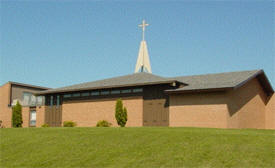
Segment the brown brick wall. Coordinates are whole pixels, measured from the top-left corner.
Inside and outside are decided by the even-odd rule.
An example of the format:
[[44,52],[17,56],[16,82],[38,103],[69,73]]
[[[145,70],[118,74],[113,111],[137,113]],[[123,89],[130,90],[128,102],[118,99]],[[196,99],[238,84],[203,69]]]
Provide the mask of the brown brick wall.
[[12,109],[11,107],[8,107],[10,99],[10,87],[11,87],[10,83],[8,83],[0,87],[0,120],[2,120],[2,125],[7,128],[10,128],[11,126]]
[[[62,109],[62,123],[67,120],[71,120],[77,123],[77,126],[84,127],[96,126],[96,123],[100,120],[107,120],[107,121],[112,123],[113,126],[117,126],[116,120],[115,117],[115,109],[116,99],[101,99],[97,101],[81,101],[77,102],[73,101],[63,102]],[[143,101],[142,97],[137,97],[133,98],[126,98],[122,99],[123,101],[123,105],[127,108],[128,114],[128,120],[126,126],[142,126]]]
[[274,104],[274,95],[268,103],[266,94],[263,90],[257,78],[250,81],[244,85],[237,89],[231,90],[225,92],[207,93],[189,93],[174,95],[170,95],[170,126],[179,126],[202,127],[233,128],[255,128],[257,129],[274,128],[275,119]]
[[25,106],[26,107],[22,107],[22,115],[23,123],[22,127],[29,127],[30,112],[30,108]]
[[173,127],[174,126],[195,127],[199,127],[222,128],[227,128],[227,117],[228,111],[227,109],[225,93],[223,92],[213,92],[211,93],[186,93],[171,95],[170,98],[169,116],[170,120],[169,124]]
[[273,94],[271,98],[269,100],[266,106],[266,117],[265,115],[266,123],[266,129],[275,129],[275,94]]
[[40,106],[36,107],[36,127],[41,127],[45,122],[45,106]]
[[265,111],[266,95],[257,79],[255,78],[250,81],[241,87],[228,93],[228,108],[229,112],[228,119],[228,128],[251,128],[264,129],[265,127]]

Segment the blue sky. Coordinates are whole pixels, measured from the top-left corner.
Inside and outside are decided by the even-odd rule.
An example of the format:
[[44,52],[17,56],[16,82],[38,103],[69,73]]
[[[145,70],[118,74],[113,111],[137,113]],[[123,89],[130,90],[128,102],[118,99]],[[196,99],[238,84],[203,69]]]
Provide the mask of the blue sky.
[[113,2],[103,1],[52,1],[1,1],[1,23],[0,28],[1,32],[0,45],[1,49],[0,70],[0,85],[9,81],[13,81],[55,88],[63,86],[123,75],[130,74],[134,72],[141,36],[141,29],[137,26],[144,18],[150,25],[146,30],[146,37],[153,73],[162,76],[168,77],[258,69],[264,69],[274,88],[275,84],[274,32],[274,3],[270,1],[256,1],[252,2],[244,1],[219,2],[179,1],[117,1]]

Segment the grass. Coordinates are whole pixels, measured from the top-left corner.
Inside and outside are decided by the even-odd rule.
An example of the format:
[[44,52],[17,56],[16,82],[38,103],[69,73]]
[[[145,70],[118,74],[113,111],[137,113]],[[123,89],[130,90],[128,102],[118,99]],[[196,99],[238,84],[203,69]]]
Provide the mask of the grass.
[[241,168],[264,167],[268,168],[275,167],[275,130],[232,130],[216,129],[194,128],[168,128],[170,127],[158,128],[142,127],[140,128],[38,128],[0,129],[1,142],[0,151],[0,167],[51,167],[55,168],[60,167],[93,167],[97,168],[104,167],[113,167],[117,168],[124,167],[139,167],[143,168],[166,167],[237,167]]

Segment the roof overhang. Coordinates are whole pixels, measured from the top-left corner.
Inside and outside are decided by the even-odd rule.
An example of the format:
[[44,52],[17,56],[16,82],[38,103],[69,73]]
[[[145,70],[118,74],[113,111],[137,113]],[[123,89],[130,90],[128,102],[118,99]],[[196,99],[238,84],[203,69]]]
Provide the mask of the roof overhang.
[[45,90],[52,89],[50,88],[39,86],[38,86],[27,84],[15,82],[10,81],[7,83],[11,83],[9,84],[14,85],[22,87],[33,88],[31,89]]
[[99,87],[89,87],[77,89],[72,89],[56,90],[49,90],[37,92],[34,94],[38,95],[42,95],[58,93],[77,92],[76,91],[94,90],[103,89],[117,88],[130,87],[146,86],[150,85],[165,84],[169,84],[178,83],[185,84],[176,80],[166,80],[164,81],[155,82],[141,83],[132,84],[120,85],[103,86]]
[[274,91],[268,79],[263,70],[259,70],[259,71],[250,77],[236,85],[237,86],[231,87],[227,87],[211,88],[193,89],[185,89],[183,88],[179,89],[175,89],[165,90],[165,93],[169,94],[180,93],[188,93],[209,92],[224,91],[232,89],[237,89],[239,88],[251,80],[255,78],[257,78],[264,91],[266,92],[267,96],[273,95]]
[[230,87],[224,87],[222,88],[209,88],[199,89],[195,89],[181,90],[183,89],[179,90],[176,89],[172,90],[174,89],[165,90],[165,93],[169,94],[184,93],[191,93],[206,92],[216,92],[229,90],[234,88]]

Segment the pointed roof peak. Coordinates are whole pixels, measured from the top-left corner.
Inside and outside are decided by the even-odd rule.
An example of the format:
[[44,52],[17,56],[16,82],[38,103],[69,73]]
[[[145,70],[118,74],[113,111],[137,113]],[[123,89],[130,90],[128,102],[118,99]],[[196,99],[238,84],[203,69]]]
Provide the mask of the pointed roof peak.
[[140,72],[145,72],[152,73],[150,62],[147,46],[146,41],[145,42],[144,37],[145,27],[149,25],[150,24],[145,23],[145,20],[143,20],[142,24],[138,26],[141,27],[142,27],[143,33],[142,40],[140,44],[140,47],[138,56],[136,64],[135,73]]

